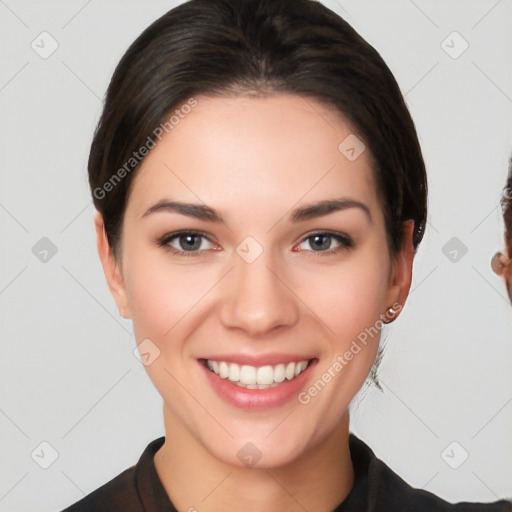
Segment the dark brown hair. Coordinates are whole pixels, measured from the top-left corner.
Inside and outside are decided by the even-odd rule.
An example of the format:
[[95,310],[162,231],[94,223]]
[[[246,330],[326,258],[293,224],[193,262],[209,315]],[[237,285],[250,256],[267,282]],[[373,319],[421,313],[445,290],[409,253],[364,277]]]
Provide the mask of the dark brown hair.
[[416,248],[422,239],[426,220],[427,186],[425,167],[414,124],[393,75],[377,51],[369,44],[344,20],[319,2],[308,0],[192,0],[175,7],[153,23],[133,42],[116,67],[107,92],[103,111],[92,142],[88,166],[89,180],[95,207],[103,216],[108,241],[116,254],[121,236],[122,221],[132,181],[142,159],[140,149],[154,146],[158,129],[178,107],[201,93],[222,95],[253,94],[296,94],[319,101],[335,109],[349,121],[372,155],[377,186],[382,202],[391,254],[395,254],[401,247],[404,220],[413,219],[415,223],[413,241]]

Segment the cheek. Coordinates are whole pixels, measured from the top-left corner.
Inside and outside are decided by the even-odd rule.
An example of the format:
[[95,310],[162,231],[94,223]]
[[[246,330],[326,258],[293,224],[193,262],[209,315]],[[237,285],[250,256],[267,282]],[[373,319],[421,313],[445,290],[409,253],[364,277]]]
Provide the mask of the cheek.
[[215,283],[214,277],[210,271],[200,265],[193,265],[187,264],[180,267],[172,263],[169,255],[162,249],[157,250],[140,247],[135,244],[131,247],[127,243],[126,252],[127,256],[123,264],[123,273],[125,277],[125,283],[137,340],[148,337],[157,340],[163,340],[167,335],[172,336],[172,331],[177,324],[194,310],[200,300]]
[[137,340],[141,336],[163,340],[171,337],[184,327],[180,324],[188,318],[197,317],[201,308],[201,298],[205,296],[215,283],[211,273],[205,276],[205,272],[192,271],[190,266],[185,272],[165,267],[161,269],[155,267],[141,271],[136,275],[132,275],[130,284],[129,297],[135,331],[137,335]]
[[362,255],[347,263],[322,269],[321,273],[316,273],[314,277],[307,276],[298,294],[304,301],[318,316],[328,328],[328,336],[335,341],[343,345],[355,338],[366,329],[374,325],[386,308],[386,298],[388,287],[388,262],[370,257],[366,258]]
[[318,409],[320,416],[324,418],[323,428],[327,429],[335,423],[364,383],[374,362],[378,350],[381,331],[383,324],[381,317],[386,308],[389,260],[362,257],[349,264],[331,268],[324,276],[318,276],[314,279],[308,279],[308,286],[303,288],[304,297],[308,297],[308,305],[319,317],[325,326],[322,343],[324,358],[318,370],[318,378],[299,398],[300,404],[309,404]]

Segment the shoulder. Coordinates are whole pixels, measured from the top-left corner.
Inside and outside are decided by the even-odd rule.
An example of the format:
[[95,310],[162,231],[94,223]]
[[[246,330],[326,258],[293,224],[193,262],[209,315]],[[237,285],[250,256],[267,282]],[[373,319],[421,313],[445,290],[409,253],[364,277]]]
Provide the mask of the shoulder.
[[450,503],[427,491],[414,488],[408,484],[395,473],[385,464],[381,461],[376,459],[373,470],[379,475],[377,482],[376,494],[384,498],[381,503],[386,505],[383,507],[376,505],[375,512],[387,510],[413,510],[416,512],[512,512],[512,504],[504,500],[492,503],[472,503],[466,502]]
[[61,512],[110,512],[114,511],[131,512],[143,512],[149,509],[156,510],[175,511],[172,506],[160,482],[154,465],[153,458],[158,449],[163,445],[165,438],[161,437],[149,443],[143,452],[137,464],[127,469],[80,500]]
[[373,512],[387,512],[397,510],[412,510],[416,512],[512,512],[512,502],[504,500],[491,503],[472,503],[466,502],[450,503],[427,491],[414,488],[407,483],[382,461],[376,457],[372,450],[361,440],[351,434],[351,449],[360,456],[364,458],[366,463],[367,486],[366,495],[368,500],[367,509]]
[[376,503],[375,512],[391,510],[413,510],[417,512],[512,512],[512,504],[504,500],[492,503],[471,503],[467,502],[451,503],[442,499],[430,492],[412,487],[394,472],[381,460],[375,458],[370,466],[370,471],[375,474],[373,479],[370,475],[370,481],[375,483],[374,489],[370,489],[370,495],[381,496],[383,507]]
[[110,512],[113,510],[122,510],[125,512],[141,512],[143,509],[137,491],[135,477],[135,467],[131,467],[69,507],[61,512]]

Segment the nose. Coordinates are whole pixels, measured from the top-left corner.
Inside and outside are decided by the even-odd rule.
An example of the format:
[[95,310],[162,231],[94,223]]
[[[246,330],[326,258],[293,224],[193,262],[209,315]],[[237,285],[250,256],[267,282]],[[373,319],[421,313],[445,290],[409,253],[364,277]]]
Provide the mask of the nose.
[[247,336],[260,337],[279,328],[292,326],[298,321],[299,315],[298,300],[286,282],[283,273],[279,271],[265,252],[254,262],[248,263],[236,255],[237,260],[234,267],[224,284],[224,299],[221,309],[221,321],[226,328],[243,330]]

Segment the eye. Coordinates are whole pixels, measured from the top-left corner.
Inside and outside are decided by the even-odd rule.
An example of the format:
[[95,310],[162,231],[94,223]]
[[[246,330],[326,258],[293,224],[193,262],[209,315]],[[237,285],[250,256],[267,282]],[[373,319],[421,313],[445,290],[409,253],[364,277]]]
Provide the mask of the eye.
[[[158,240],[158,245],[168,250],[174,254],[182,256],[198,256],[204,251],[215,247],[213,243],[206,237],[204,233],[193,231],[184,231],[180,232],[168,234]],[[214,247],[208,247],[209,244]]]
[[307,252],[318,253],[318,255],[335,254],[345,249],[352,248],[354,244],[350,237],[340,233],[322,232],[318,232],[305,237],[298,247],[307,243],[312,248],[311,250],[305,249]]

